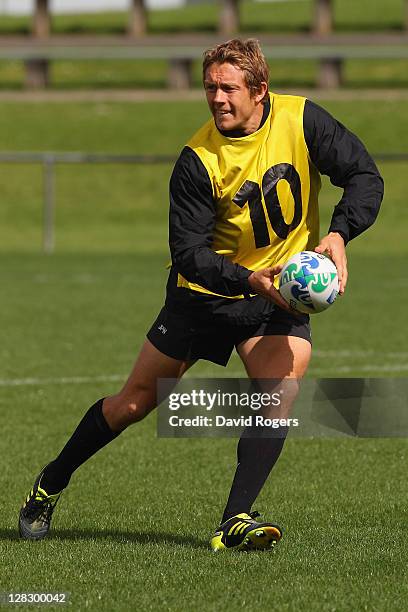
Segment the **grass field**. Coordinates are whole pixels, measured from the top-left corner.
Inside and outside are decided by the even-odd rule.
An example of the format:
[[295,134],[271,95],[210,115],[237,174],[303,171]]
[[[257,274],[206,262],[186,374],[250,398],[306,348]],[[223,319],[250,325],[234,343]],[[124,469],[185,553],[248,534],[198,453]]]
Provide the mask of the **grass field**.
[[[125,88],[164,89],[167,87],[167,62],[158,60],[132,61],[108,61],[101,62],[88,60],[75,62],[59,61],[51,64],[49,90],[54,91],[85,90],[105,90]],[[343,77],[343,85],[345,89],[384,88],[406,88],[408,84],[408,60],[346,60],[344,64]],[[317,64],[312,60],[290,60],[284,63],[272,59],[269,63],[271,74],[271,87],[275,89],[307,87],[312,88],[316,87]],[[12,61],[0,61],[0,90],[13,90],[18,91],[24,89],[24,68],[22,62]],[[193,64],[192,83],[194,88],[201,88],[202,78],[200,61]]]
[[[219,520],[235,464],[235,440],[157,440],[154,415],[126,432],[76,473],[57,510],[53,536],[41,543],[18,542],[16,528],[18,507],[37,470],[57,453],[88,406],[100,397],[114,392],[129,370],[144,333],[162,303],[167,261],[167,182],[171,166],[138,168],[122,166],[60,166],[57,170],[57,249],[52,257],[41,254],[41,172],[36,166],[0,165],[2,239],[0,260],[2,341],[0,347],[1,470],[2,504],[0,591],[69,592],[72,610],[231,611],[401,611],[407,602],[406,474],[407,446],[406,439],[291,439],[255,507],[285,528],[285,537],[273,554],[212,555],[206,541]],[[408,365],[406,343],[407,261],[406,163],[380,165],[386,184],[386,197],[376,226],[349,246],[351,278],[347,295],[329,311],[312,321],[315,349],[309,376],[406,376]],[[152,104],[0,104],[0,150],[77,150],[123,152],[176,153],[207,112],[203,104]],[[404,103],[336,103],[324,104],[362,137],[371,151],[406,151],[407,109]],[[193,376],[238,376],[243,370],[235,356],[226,370],[205,362],[192,369]],[[321,200],[323,229],[339,194],[325,180]]]

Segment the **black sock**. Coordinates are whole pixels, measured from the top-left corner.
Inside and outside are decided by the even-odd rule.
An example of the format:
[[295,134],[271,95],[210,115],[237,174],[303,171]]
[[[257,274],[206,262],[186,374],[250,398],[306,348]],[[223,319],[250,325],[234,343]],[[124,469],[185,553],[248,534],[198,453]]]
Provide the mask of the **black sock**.
[[107,423],[102,412],[103,399],[101,399],[88,410],[70,438],[56,459],[46,466],[41,482],[41,486],[50,494],[57,493],[67,486],[74,471],[88,459],[98,451],[114,439],[119,433],[112,432]]
[[[237,452],[237,458],[238,462],[227,504],[224,511],[221,524],[233,516],[240,513],[249,513],[253,504],[281,453],[287,434],[287,428],[281,427],[278,433],[279,437],[263,437],[260,428],[246,427],[238,443]],[[266,433],[270,435],[270,430]]]

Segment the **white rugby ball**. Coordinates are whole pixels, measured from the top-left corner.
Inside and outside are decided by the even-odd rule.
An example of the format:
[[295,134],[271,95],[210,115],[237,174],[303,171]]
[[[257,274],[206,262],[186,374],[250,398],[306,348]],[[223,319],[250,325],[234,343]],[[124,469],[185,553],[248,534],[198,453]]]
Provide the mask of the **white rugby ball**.
[[280,274],[279,281],[279,289],[282,296],[292,307],[301,312],[311,314],[321,312],[333,304],[338,294],[339,284],[337,270],[333,262],[327,257],[312,251],[302,251],[289,259],[285,264]]

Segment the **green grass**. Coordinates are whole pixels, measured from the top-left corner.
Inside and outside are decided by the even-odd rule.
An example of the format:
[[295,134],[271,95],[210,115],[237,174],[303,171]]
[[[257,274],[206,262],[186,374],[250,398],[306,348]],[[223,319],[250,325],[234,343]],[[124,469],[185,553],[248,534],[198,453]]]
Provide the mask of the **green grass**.
[[[205,103],[166,103],[165,122],[157,129],[159,119],[163,114],[163,103],[113,103],[31,104],[3,103],[0,107],[0,150],[56,150],[122,153],[148,153],[177,154],[197,126],[207,118],[208,112]],[[135,167],[123,165],[61,165],[56,168],[57,234],[57,248],[64,251],[81,250],[94,252],[106,248],[113,251],[126,252],[135,248],[134,215],[143,240],[137,244],[138,250],[166,250],[167,183],[171,170],[169,165]],[[1,223],[4,230],[0,251],[15,250],[31,251],[40,248],[42,225],[42,170],[40,166],[3,164],[0,168],[2,191]],[[404,151],[403,145],[408,139],[406,103],[402,102],[378,102],[367,104],[357,112],[355,102],[327,103],[327,108],[364,139],[369,150],[374,153]],[[399,176],[404,175],[406,164],[387,164],[382,167],[387,182],[387,202],[382,214],[389,216],[389,222],[376,227],[376,232],[385,232],[388,249],[398,253],[404,242],[404,226],[400,217],[406,215],[404,182],[395,179],[397,167]],[[323,221],[327,224],[331,209],[339,196],[333,189],[326,188],[322,196]],[[362,240],[371,255],[376,253],[378,237],[370,231]],[[150,241],[154,230],[157,240]],[[151,218],[157,223],[153,230]],[[398,241],[393,240],[397,231]]]
[[[356,611],[398,612],[407,600],[406,477],[407,442],[403,439],[291,439],[255,507],[285,527],[285,537],[273,554],[213,555],[206,544],[223,508],[235,462],[235,440],[168,440],[155,437],[155,415],[130,429],[79,470],[56,511],[54,534],[42,543],[19,542],[16,535],[17,509],[37,470],[58,452],[88,406],[99,397],[115,392],[131,367],[145,332],[162,303],[167,264],[167,183],[171,167],[91,166],[59,166],[56,175],[57,211],[57,247],[54,256],[41,254],[41,170],[33,165],[1,165],[0,172],[2,238],[0,264],[2,341],[0,345],[2,434],[0,452],[3,459],[0,481],[4,492],[0,533],[1,571],[0,591],[69,591],[72,610],[221,611]],[[313,320],[314,353],[309,376],[406,376],[407,220],[405,176],[408,164],[380,164],[386,183],[386,197],[377,225],[348,247],[351,274],[347,294],[332,309]],[[0,150],[79,150],[121,152],[175,153],[208,114],[204,104],[155,104],[12,104],[0,104]],[[371,151],[400,151],[407,140],[407,108],[403,103],[336,103],[323,104],[361,136]],[[203,362],[190,372],[196,376],[236,376],[244,373],[237,357],[225,369]],[[325,180],[321,200],[323,229],[340,193]]]
[[[113,60],[95,61],[83,61],[74,62],[59,61],[51,63],[49,89],[53,91],[65,91],[74,90],[135,88],[154,89],[165,89],[167,85],[167,62],[158,60],[118,61]],[[408,84],[408,60],[348,60],[344,62],[343,77],[343,87],[347,89],[372,88],[405,88]],[[317,62],[312,60],[289,60],[285,62],[270,60],[271,89],[288,88],[316,88],[318,69]],[[22,62],[2,60],[0,64],[0,90],[22,90],[24,86],[24,70]],[[202,84],[202,69],[200,61],[193,64],[192,83],[194,88],[200,88]]]
[[[0,102],[0,150],[30,151],[45,150],[76,151],[80,150],[96,152],[177,154],[196,128],[210,116],[203,92],[201,102],[162,102],[112,103],[63,102],[59,103],[29,102]],[[386,99],[372,101],[323,101],[322,105],[362,138],[371,152],[406,152],[408,139],[407,104],[403,101],[391,101]]]
[[[20,543],[15,539],[14,516],[19,497],[32,477],[32,464],[43,461],[46,447],[48,455],[57,451],[81,414],[78,405],[102,389],[91,387],[69,392],[69,401],[62,399],[62,389],[52,388],[41,395],[33,391],[25,395],[36,414],[14,429],[13,409],[8,408],[7,447],[10,453],[24,434],[28,440],[19,456],[22,465],[17,478],[8,471],[12,485],[8,487],[9,500],[2,513],[9,518],[2,530],[2,590],[70,591],[72,609],[111,610],[134,610],[135,600],[141,610],[296,610],[303,606],[310,610],[400,610],[407,595],[405,573],[407,548],[405,534],[406,510],[399,489],[393,483],[404,480],[406,441],[343,441],[289,441],[272,479],[261,495],[258,506],[274,508],[274,517],[288,528],[283,541],[273,554],[215,556],[207,549],[207,539],[217,521],[226,494],[226,484],[234,468],[234,442],[226,440],[155,440],[153,419],[126,433],[109,448],[90,461],[74,478],[56,514],[54,536],[43,543]],[[35,424],[44,418],[54,423],[47,428]],[[100,497],[101,486],[109,486],[109,492]],[[31,442],[33,426],[38,430],[36,441]],[[15,394],[15,401],[21,400],[21,391]],[[392,470],[393,482],[388,477],[388,470]],[[52,443],[46,436],[52,430]]]
[[[97,397],[113,392],[118,383],[96,381],[100,376],[126,375],[145,330],[160,303],[164,277],[159,256],[143,255],[136,247],[133,254],[6,255],[2,256],[3,334],[0,351],[4,379],[39,378],[43,383],[1,387],[0,399],[4,430],[0,445],[3,460],[1,482],[8,495],[3,502],[0,548],[2,555],[1,590],[70,591],[72,609],[111,610],[133,610],[135,599],[142,610],[298,610],[399,610],[407,595],[405,573],[407,552],[405,494],[406,440],[289,440],[283,456],[256,504],[286,528],[285,538],[273,555],[212,556],[206,542],[216,524],[224,502],[235,459],[234,440],[156,440],[154,416],[133,428],[84,466],[74,478],[56,513],[54,536],[42,543],[20,543],[16,538],[15,524],[18,505],[36,470],[60,448],[85,410]],[[369,358],[381,367],[389,357],[381,351],[404,351],[400,325],[404,312],[393,310],[392,323],[381,318],[381,343],[378,337],[379,314],[388,306],[386,297],[372,308],[368,291],[373,273],[364,282],[359,258],[352,257],[356,277],[348,298],[326,315],[335,315],[326,329],[327,318],[315,321],[315,347],[340,355],[314,359],[311,370],[323,366],[328,375],[338,375],[336,364],[351,364],[358,375],[358,366],[367,364],[360,351],[376,350]],[[193,371],[194,375],[225,375],[221,369],[204,364]],[[226,373],[239,373],[236,358]],[[374,369],[362,375],[382,375]],[[341,357],[341,350],[349,350],[348,358]],[[76,377],[86,377],[89,382],[79,383]],[[366,319],[371,307],[372,321]],[[101,487],[109,488],[101,497]]]
[[[324,355],[312,363],[312,370],[333,376],[339,368],[357,369],[361,376],[372,364],[373,372],[381,373],[383,367],[391,373],[398,367],[398,357],[392,357],[393,352],[404,352],[404,301],[396,296],[406,290],[404,268],[407,251],[405,236],[407,219],[404,178],[407,162],[380,164],[386,183],[386,197],[379,220],[375,227],[349,246],[351,276],[349,290],[350,300],[344,299],[334,309],[317,320],[314,333],[318,346],[328,336],[335,320],[338,337],[333,337],[330,361]],[[154,269],[164,284],[166,265],[169,259],[167,243],[167,188],[171,165],[139,166],[105,165],[59,165],[55,174],[56,198],[56,250],[63,257],[80,252],[84,256],[108,252],[127,261],[142,257],[147,270]],[[208,112],[204,104],[166,104],[166,121],[158,129],[158,122],[162,112],[161,104],[3,104],[0,116],[0,149],[28,150],[32,149],[154,153],[176,154],[197,125],[205,119]],[[42,171],[39,165],[1,165],[0,174],[3,199],[0,217],[4,233],[0,249],[6,255],[9,251],[31,254],[40,252],[42,236]],[[406,107],[403,103],[367,104],[359,112],[352,102],[326,104],[336,116],[362,137],[371,152],[394,152],[400,142],[406,141]],[[386,311],[390,289],[396,291],[393,319],[384,318],[383,327],[378,334],[378,310],[370,307],[373,278],[366,270],[374,270],[386,289],[376,295],[376,301]],[[322,229],[328,226],[332,209],[339,198],[339,193],[325,178],[321,198]],[[343,336],[353,343],[356,357],[337,356],[335,348]],[[97,258],[83,274],[101,284]],[[359,346],[376,354],[367,363],[363,354],[358,354]],[[351,341],[348,328],[351,317],[355,329]],[[383,365],[379,347],[390,357]],[[20,127],[17,134],[14,129],[15,124]],[[43,132],[45,122],[50,128]]]

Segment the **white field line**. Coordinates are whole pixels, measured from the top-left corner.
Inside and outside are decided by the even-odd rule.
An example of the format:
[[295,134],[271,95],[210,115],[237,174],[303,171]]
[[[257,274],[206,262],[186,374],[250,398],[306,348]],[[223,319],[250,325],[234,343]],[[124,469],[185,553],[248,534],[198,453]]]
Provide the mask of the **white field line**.
[[0,387],[36,386],[66,384],[74,384],[72,385],[97,382],[121,382],[125,380],[126,376],[117,374],[118,375],[106,375],[83,377],[36,378],[8,379],[0,379]]
[[288,2],[297,2],[301,1],[304,2],[308,0],[255,0],[260,3],[265,2],[279,4],[284,4]]
[[[318,368],[310,367],[308,371],[308,375],[315,376],[331,377],[336,377],[340,374],[351,374],[355,372],[394,373],[408,371],[408,363],[402,364],[387,364],[383,365],[367,364],[363,366],[335,366],[324,368]],[[214,371],[208,370],[200,371],[200,377],[207,376],[221,378],[225,377],[229,378],[240,377],[244,378],[245,374],[244,371],[225,371],[225,373],[214,375]],[[194,372],[192,372],[190,376],[194,378]],[[186,375],[187,379],[189,375]]]
[[322,358],[337,358],[335,357],[344,358],[365,358],[370,356],[377,355],[382,359],[408,359],[408,352],[383,352],[376,350],[372,349],[364,350],[323,350],[315,349],[312,353],[313,357]]
[[[0,379],[0,387],[40,386],[59,385],[74,385],[98,382],[123,382],[127,376],[123,374],[114,374],[110,375],[88,376],[42,378],[39,377],[7,379]],[[316,367],[310,367],[309,374],[315,375],[330,374],[348,374],[356,371],[365,372],[370,372],[395,373],[408,371],[408,363],[392,364],[370,364],[347,366],[341,366],[332,365],[326,368]],[[244,376],[244,372],[223,370],[223,375],[217,375],[220,377],[227,377]],[[200,377],[208,375],[213,376],[214,372],[210,370],[205,370],[200,372]],[[389,353],[388,356],[407,356],[407,353]],[[329,354],[333,356],[340,354],[336,352],[324,352],[326,357]],[[356,356],[356,353],[350,351],[350,356]],[[194,371],[185,377],[194,376]],[[362,352],[363,357],[366,353]]]
[[388,364],[380,365],[368,364],[360,366],[359,365],[349,366],[334,366],[331,368],[317,368],[311,367],[308,374],[317,375],[335,372],[337,376],[337,374],[343,374],[352,373],[356,371],[363,372],[401,372],[408,371],[408,366],[407,362],[402,364]]

